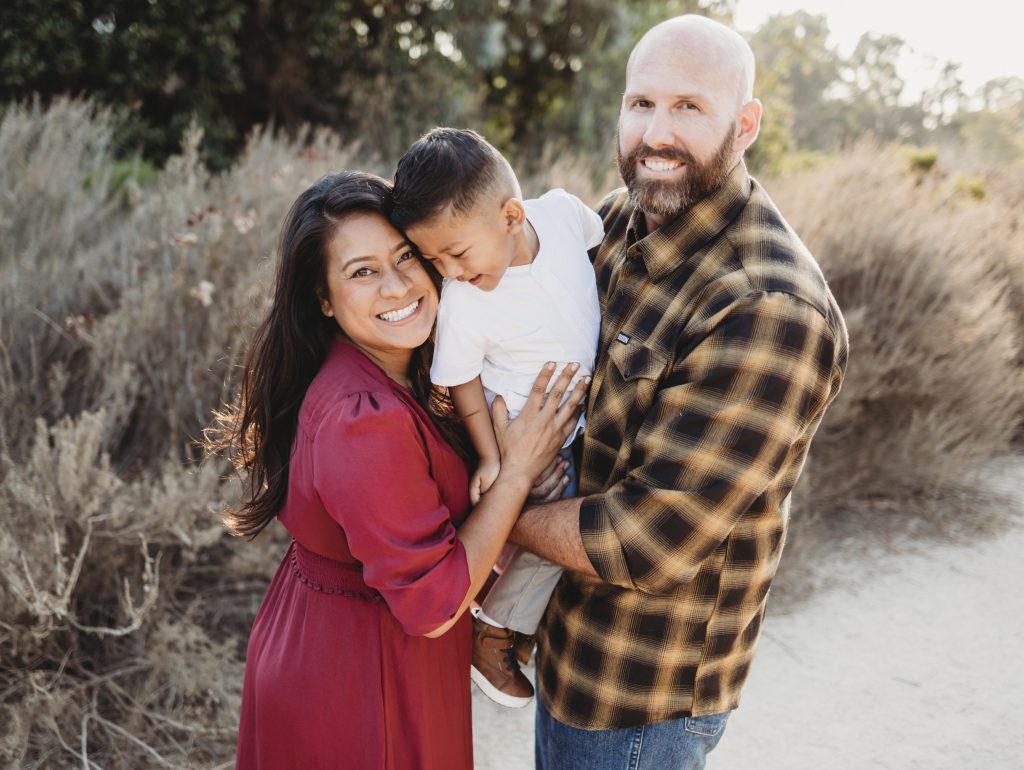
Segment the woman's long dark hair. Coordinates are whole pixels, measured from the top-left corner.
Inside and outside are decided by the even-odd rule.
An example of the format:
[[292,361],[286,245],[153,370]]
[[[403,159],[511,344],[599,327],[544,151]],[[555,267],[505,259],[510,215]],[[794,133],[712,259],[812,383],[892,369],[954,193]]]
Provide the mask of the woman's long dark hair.
[[[343,171],[322,178],[299,196],[290,210],[281,233],[272,306],[256,332],[249,349],[238,399],[215,417],[215,424],[208,432],[206,446],[213,451],[230,451],[236,468],[246,475],[246,491],[240,508],[227,512],[226,524],[237,535],[253,537],[272,521],[285,503],[288,488],[289,460],[300,408],[307,389],[325,359],[330,342],[339,332],[336,320],[322,315],[319,297],[327,295],[327,247],[337,227],[352,214],[375,213],[384,216],[391,185],[380,177],[363,172]],[[409,375],[414,395],[435,420],[447,440],[464,456],[466,446],[451,416],[451,406],[445,391],[430,385],[429,370],[432,353],[432,340],[413,351]]]

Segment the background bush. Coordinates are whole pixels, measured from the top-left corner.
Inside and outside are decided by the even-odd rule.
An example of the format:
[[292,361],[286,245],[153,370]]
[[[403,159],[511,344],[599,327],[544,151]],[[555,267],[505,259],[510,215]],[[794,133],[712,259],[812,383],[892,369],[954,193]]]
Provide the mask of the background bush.
[[781,209],[820,262],[847,320],[851,341],[851,364],[840,396],[828,412],[814,444],[809,476],[809,504],[819,510],[868,498],[907,499],[928,495],[965,479],[965,472],[986,458],[1007,451],[1021,421],[1024,393],[1020,355],[1024,320],[1020,298],[1024,245],[1013,203],[1002,196],[979,198],[958,183],[962,176],[942,169],[941,161],[922,169],[915,153],[866,144],[816,168],[765,182]]
[[[196,441],[214,408],[231,396],[248,336],[267,304],[276,233],[291,202],[312,180],[344,166],[390,173],[385,164],[327,131],[302,133],[293,141],[257,131],[229,171],[211,175],[199,159],[200,130],[187,131],[179,151],[161,171],[115,157],[116,117],[93,103],[58,100],[49,107],[11,107],[0,123],[0,564],[0,765],[16,767],[231,767],[248,627],[283,548],[280,530],[251,543],[229,539],[220,525],[219,511],[237,492],[222,462],[197,463]],[[796,537],[816,522],[833,523],[863,500],[882,500],[872,532],[894,516],[948,517],[941,496],[963,482],[964,470],[1006,450],[1021,419],[1021,335],[1024,330],[1024,250],[1018,213],[1024,194],[1018,173],[984,167],[957,169],[942,155],[924,167],[902,149],[869,146],[764,183],[821,262],[850,324],[852,354],[848,380],[818,434],[793,515]],[[593,203],[616,181],[610,162],[542,150],[544,173],[523,179],[528,193],[563,185]],[[962,178],[978,178],[986,195],[965,193]],[[822,559],[822,552],[795,549],[786,559]]]

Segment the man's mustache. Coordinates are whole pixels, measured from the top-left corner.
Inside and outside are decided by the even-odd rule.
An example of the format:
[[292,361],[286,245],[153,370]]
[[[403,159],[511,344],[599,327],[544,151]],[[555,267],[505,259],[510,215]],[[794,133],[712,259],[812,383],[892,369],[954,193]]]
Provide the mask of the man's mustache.
[[636,162],[641,161],[649,157],[655,157],[666,160],[673,160],[692,165],[696,163],[694,156],[687,151],[680,148],[672,147],[666,147],[656,150],[645,144],[640,144],[629,153],[628,158],[629,162]]

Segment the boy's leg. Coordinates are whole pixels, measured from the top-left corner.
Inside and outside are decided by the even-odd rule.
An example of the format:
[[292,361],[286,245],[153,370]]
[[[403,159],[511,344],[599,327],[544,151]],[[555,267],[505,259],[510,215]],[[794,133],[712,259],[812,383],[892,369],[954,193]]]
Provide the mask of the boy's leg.
[[501,626],[528,635],[534,634],[562,572],[561,567],[525,550],[517,549],[501,575],[495,582],[482,605],[482,611],[488,620]]
[[[522,549],[517,549],[483,601],[480,614],[473,619],[474,636],[471,678],[486,695],[502,705],[517,707],[525,705],[533,698],[533,687],[518,667],[516,643],[517,639],[534,634],[562,571],[560,567]],[[570,481],[563,495],[574,494],[577,487],[575,468],[570,450],[564,448],[562,455],[568,459]]]
[[[500,576],[492,587],[482,605],[482,611],[487,619],[503,627],[528,635],[534,634],[545,611],[551,595],[562,573],[561,567],[523,549],[517,549]],[[577,475],[571,451],[567,446],[560,454],[570,462],[567,472],[570,480],[562,494],[562,498],[575,497],[578,486]]]

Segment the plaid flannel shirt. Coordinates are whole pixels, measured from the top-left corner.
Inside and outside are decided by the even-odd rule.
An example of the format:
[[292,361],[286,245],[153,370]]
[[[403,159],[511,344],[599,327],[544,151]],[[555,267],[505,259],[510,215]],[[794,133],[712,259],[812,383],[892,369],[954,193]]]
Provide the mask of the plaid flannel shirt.
[[623,189],[611,194],[600,208],[607,232],[594,263],[602,307],[600,355],[591,385],[580,475],[580,529],[585,549],[599,577],[567,571],[555,591],[539,633],[539,681],[545,702],[559,721],[583,729],[613,729],[735,709],[756,647],[767,597],[786,537],[790,496],[823,413],[840,388],[849,348],[845,324],[816,262],[741,162],[718,190],[651,234]]

